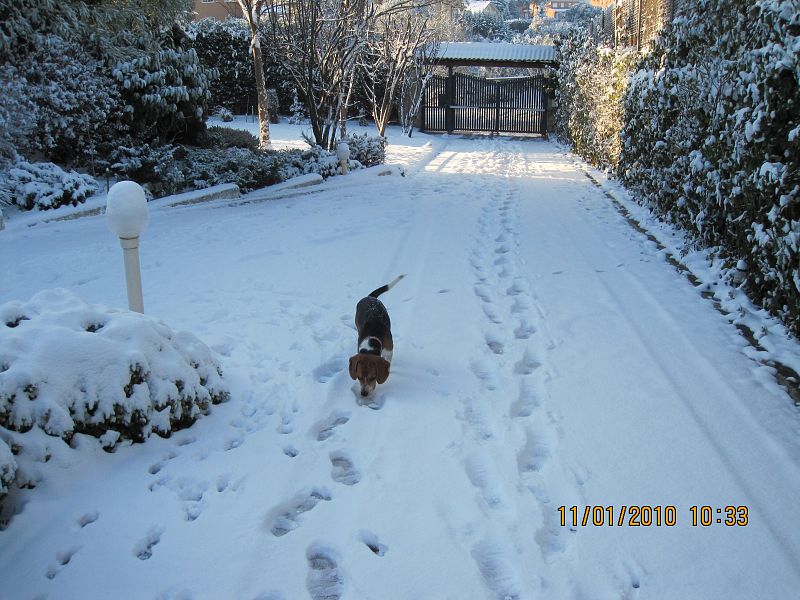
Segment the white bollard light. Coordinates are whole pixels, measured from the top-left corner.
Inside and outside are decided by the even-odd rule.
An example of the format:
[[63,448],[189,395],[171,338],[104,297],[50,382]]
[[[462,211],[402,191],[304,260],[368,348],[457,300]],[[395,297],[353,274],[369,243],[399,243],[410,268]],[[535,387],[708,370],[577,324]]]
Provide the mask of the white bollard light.
[[350,156],[350,152],[349,145],[343,141],[339,141],[337,145],[336,151],[337,159],[339,160],[342,174],[347,174],[349,170],[348,163]]
[[145,192],[140,185],[132,181],[121,181],[112,186],[108,192],[106,213],[108,228],[119,237],[123,252],[129,309],[140,313],[144,312],[138,247],[140,235],[147,225],[148,219],[148,212]]

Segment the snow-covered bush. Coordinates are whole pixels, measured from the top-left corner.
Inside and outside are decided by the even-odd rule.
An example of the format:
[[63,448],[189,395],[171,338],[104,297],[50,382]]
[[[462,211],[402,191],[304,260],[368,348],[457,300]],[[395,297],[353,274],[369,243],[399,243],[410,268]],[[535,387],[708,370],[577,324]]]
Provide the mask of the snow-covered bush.
[[299,125],[308,123],[308,111],[304,103],[301,102],[296,88],[293,88],[292,93],[292,102],[290,108],[290,115],[287,120],[291,124]]
[[225,122],[231,122],[234,120],[234,116],[232,112],[227,108],[222,106],[218,106],[214,111],[213,116]]
[[699,0],[699,5],[666,29],[639,63],[628,90],[622,152],[619,173],[626,185],[654,210],[686,228],[702,245],[717,246],[734,264],[741,258],[748,266],[746,287],[754,300],[782,318],[797,333],[800,329],[800,164],[800,14],[796,0]]
[[118,118],[122,107],[120,96],[113,81],[105,73],[104,65],[86,53],[78,43],[65,40],[55,34],[34,34],[30,42],[31,51],[14,61],[18,80],[25,82],[25,97],[36,106],[34,126],[30,135],[24,140],[18,140],[18,149],[28,157],[34,152],[61,163],[84,159],[97,151],[97,146],[112,140],[119,130]]
[[465,12],[461,18],[462,26],[467,34],[476,40],[508,40],[511,36],[511,32],[508,26],[503,19],[481,13]]
[[[287,179],[301,175],[315,173],[327,178],[338,174],[339,162],[334,152],[327,151],[316,145],[308,149],[285,152],[280,171],[282,179]],[[351,160],[351,164],[356,168],[359,164]]]
[[176,147],[168,144],[163,146],[146,144],[140,145],[120,145],[111,152],[108,162],[109,169],[121,179],[129,179],[140,184],[153,196],[160,197],[184,190],[185,185],[184,178],[175,158]]
[[180,163],[183,177],[187,187],[204,188],[224,183],[236,183],[242,192],[247,192],[283,181],[281,174],[282,152],[264,152],[243,148],[231,147],[225,150],[188,148]]
[[0,436],[0,498],[7,494],[12,483],[14,482],[17,469],[17,465],[10,447]]
[[119,86],[126,105],[124,119],[134,136],[146,142],[154,141],[165,142],[175,140],[195,141],[204,132],[210,94],[209,85],[216,72],[204,68],[199,62],[197,54],[193,48],[185,48],[177,43],[173,47],[167,46],[144,53],[131,59],[117,62],[112,73]]
[[517,34],[521,34],[526,32],[530,28],[532,21],[529,19],[515,19],[507,21],[507,25],[510,31]]
[[[121,438],[141,443],[153,433],[165,436],[190,425],[213,405],[227,400],[229,394],[221,377],[221,369],[208,348],[192,334],[173,331],[162,322],[142,314],[87,304],[68,290],[47,290],[36,295],[28,302],[9,302],[0,306],[0,430],[3,439],[13,439],[11,432],[23,434],[35,428],[69,442],[77,432],[100,438],[103,447],[112,448]],[[0,445],[0,463],[9,463],[7,454]],[[14,470],[11,462],[0,468],[7,474]]]
[[32,163],[20,161],[9,168],[5,180],[0,187],[0,199],[10,204],[14,204],[25,210],[36,208],[43,210],[56,208],[65,205],[77,205],[83,202],[98,189],[97,183],[91,176],[71,171],[65,171],[53,163]]
[[366,133],[360,135],[353,133],[347,136],[346,140],[350,150],[350,158],[357,161],[365,167],[385,163],[386,149],[387,142],[385,137],[379,136],[370,136]]
[[226,148],[234,147],[255,150],[259,148],[259,141],[257,137],[247,131],[226,127],[213,126],[208,128],[208,137],[209,145],[213,147]]

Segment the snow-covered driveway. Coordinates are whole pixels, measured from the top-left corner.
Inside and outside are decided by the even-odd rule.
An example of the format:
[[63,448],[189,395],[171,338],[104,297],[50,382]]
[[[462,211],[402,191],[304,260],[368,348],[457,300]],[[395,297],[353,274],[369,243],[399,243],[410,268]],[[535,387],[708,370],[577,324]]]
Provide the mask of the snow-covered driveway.
[[[185,432],[106,454],[84,437],[77,452],[58,450],[42,470],[44,479],[0,538],[0,598],[393,599],[779,599],[795,597],[800,587],[800,416],[766,369],[744,355],[744,339],[647,239],[631,227],[570,156],[543,140],[432,138],[394,156],[406,163],[407,175],[331,180],[323,193],[281,200],[154,210],[141,247],[146,310],[175,328],[192,331],[219,353],[233,397]],[[44,287],[69,287],[89,302],[123,306],[119,249],[100,216],[13,229],[0,235],[4,269],[0,301],[26,300]],[[392,317],[395,349],[391,376],[367,406],[361,406],[346,363],[356,344],[352,317],[357,299],[402,272],[409,275],[382,298]]]

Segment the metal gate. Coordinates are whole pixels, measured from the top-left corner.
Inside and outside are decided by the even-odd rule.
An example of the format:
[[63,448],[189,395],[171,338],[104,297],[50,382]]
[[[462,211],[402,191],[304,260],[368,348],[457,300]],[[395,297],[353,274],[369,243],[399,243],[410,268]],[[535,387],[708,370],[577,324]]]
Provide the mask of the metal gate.
[[529,133],[546,135],[547,100],[543,77],[539,75],[526,77],[488,79],[455,73],[449,77],[434,76],[430,79],[424,93],[424,102],[422,114],[422,131],[470,131],[502,133]]

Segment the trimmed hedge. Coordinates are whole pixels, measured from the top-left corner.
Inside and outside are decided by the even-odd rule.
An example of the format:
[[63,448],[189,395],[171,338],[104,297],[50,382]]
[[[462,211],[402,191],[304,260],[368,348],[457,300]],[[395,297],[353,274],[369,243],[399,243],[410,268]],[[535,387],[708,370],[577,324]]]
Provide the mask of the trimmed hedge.
[[561,38],[556,134],[592,164],[615,171],[635,199],[668,221],[679,225],[699,244],[713,249],[731,265],[747,266],[744,288],[752,300],[783,320],[795,334],[800,334],[800,77],[800,15],[796,0],[698,0],[698,5],[664,29],[645,54],[599,48],[585,32],[571,32]]
[[746,289],[755,301],[782,319],[796,333],[800,333],[800,74],[800,14],[795,0],[699,0],[698,8],[675,20],[637,65],[626,95],[622,148],[618,172],[624,184],[657,213],[682,226],[703,245],[717,247],[733,264],[742,259],[747,265]]

